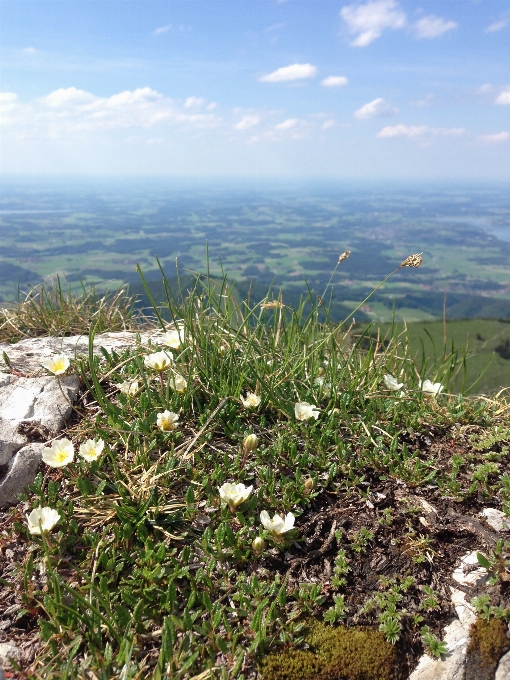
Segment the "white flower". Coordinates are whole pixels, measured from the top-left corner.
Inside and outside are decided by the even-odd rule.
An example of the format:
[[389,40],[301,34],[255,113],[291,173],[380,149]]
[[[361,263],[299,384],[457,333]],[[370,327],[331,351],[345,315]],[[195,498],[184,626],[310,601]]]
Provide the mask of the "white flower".
[[178,414],[165,410],[164,412],[157,414],[157,425],[163,432],[175,430],[178,426],[177,422],[179,418]]
[[133,380],[131,381],[127,381],[121,384],[118,384],[117,386],[120,392],[127,395],[132,396],[136,394],[139,388],[139,380]]
[[80,445],[79,451],[79,455],[85,459],[90,462],[98,459],[102,452],[104,447],[104,441],[101,439],[96,440],[89,439],[84,443]]
[[64,354],[60,354],[55,356],[48,360],[41,362],[42,366],[52,373],[56,375],[60,375],[65,373],[70,364],[69,360]]
[[429,396],[435,397],[441,393],[444,387],[441,383],[437,382],[438,383],[433,383],[429,379],[424,381],[419,381],[419,387],[424,395]]
[[151,368],[159,372],[163,371],[170,366],[173,362],[173,357],[169,356],[166,352],[162,351],[148,355],[144,359],[144,364],[149,368]]
[[54,441],[50,447],[45,447],[42,451],[42,460],[51,467],[62,467],[72,462],[74,458],[74,447],[72,442],[66,438],[62,438],[62,439]]
[[331,384],[328,382],[326,382],[324,376],[320,376],[315,379],[314,384],[318,386],[326,397],[329,396],[331,388]]
[[384,384],[387,390],[396,391],[400,390],[400,388],[402,388],[404,383],[398,383],[396,379],[391,375],[386,373],[383,377]]
[[51,530],[59,520],[61,516],[56,510],[49,507],[40,507],[32,510],[30,514],[27,514],[28,528],[30,533],[39,535],[43,532],[51,531]]
[[174,390],[179,393],[183,393],[186,389],[187,383],[186,379],[182,376],[178,374],[174,374],[170,379],[170,384]]
[[240,398],[242,403],[245,408],[256,407],[260,404],[261,398],[256,394],[251,392],[247,392],[245,399],[241,394]]
[[165,332],[161,339],[161,343],[173,349],[179,349],[182,345],[184,341],[184,328],[182,324],[178,324],[176,329]]
[[260,520],[264,527],[270,532],[276,535],[280,535],[290,530],[294,527],[295,518],[292,513],[288,513],[284,520],[277,514],[271,519],[267,511],[263,510],[260,514]]
[[313,417],[313,418],[317,419],[320,412],[317,407],[306,402],[299,402],[295,404],[295,415],[296,419],[302,421],[307,420]]
[[225,483],[220,487],[218,487],[219,494],[222,500],[227,503],[232,511],[234,511],[236,507],[245,501],[251,493],[253,486],[245,487],[245,485],[241,483],[236,484],[230,483]]

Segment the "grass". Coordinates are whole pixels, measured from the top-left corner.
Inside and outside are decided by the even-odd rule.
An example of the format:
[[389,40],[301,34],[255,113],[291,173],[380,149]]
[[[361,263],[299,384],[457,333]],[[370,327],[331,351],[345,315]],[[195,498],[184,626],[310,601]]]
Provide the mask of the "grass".
[[477,381],[474,392],[480,394],[494,394],[507,387],[510,367],[509,352],[505,352],[506,346],[510,351],[510,324],[505,320],[488,319],[447,320],[446,325],[437,320],[413,322],[412,318],[410,323],[384,324],[374,323],[369,331],[373,336],[379,333],[382,338],[393,335],[401,336],[408,345],[408,350],[418,363],[429,361],[429,364],[442,361],[445,350],[449,353],[453,347],[458,352],[459,362],[463,362],[465,357],[465,369],[460,370],[451,385],[452,391],[461,392]]
[[81,294],[74,290],[57,276],[48,283],[33,287],[24,295],[19,293],[17,302],[0,309],[0,342],[16,342],[27,337],[82,334],[93,325],[98,332],[111,332],[137,329],[146,325],[143,315],[135,311],[135,297],[127,295],[123,287],[113,293],[99,294],[95,288],[82,286]]
[[[39,630],[42,643],[30,668],[19,672],[19,678],[182,679],[252,679],[269,653],[273,670],[279,654],[303,648],[311,617],[333,627],[347,618],[350,571],[375,546],[375,533],[364,526],[353,532],[329,529],[319,553],[334,557],[333,576],[327,589],[312,578],[291,577],[287,560],[309,554],[303,528],[316,521],[325,502],[366,506],[377,484],[394,482],[414,489],[434,487],[442,497],[464,501],[499,496],[509,506],[510,488],[496,451],[488,466],[483,441],[509,411],[506,402],[453,395],[448,389],[461,365],[455,352],[444,355],[431,372],[422,367],[396,336],[363,349],[346,327],[318,321],[325,308],[306,297],[297,309],[287,309],[277,297],[254,306],[236,300],[227,285],[198,277],[190,291],[168,292],[167,310],[174,326],[156,314],[153,323],[166,330],[179,324],[185,339],[177,350],[156,344],[119,354],[90,355],[72,368],[79,372],[85,388],[74,423],[64,433],[77,447],[89,439],[105,441],[102,454],[91,463],[80,456],[61,468],[45,466],[21,501],[29,511],[38,507],[54,507],[61,517],[51,531],[32,535],[19,505],[8,512],[12,536],[26,545],[26,557],[6,584],[20,594],[23,604],[17,619]],[[70,332],[93,319],[89,344],[99,330],[135,327],[131,303],[120,293],[102,302],[88,293],[74,301],[59,288],[31,295],[6,315],[2,332],[11,339],[44,332]],[[380,593],[367,595],[362,614],[375,632],[393,646],[410,634],[416,639],[425,623],[436,629],[435,600],[407,572],[379,582]],[[455,425],[476,427],[478,453],[442,467],[405,439],[427,431],[445,432]],[[420,565],[434,554],[433,545],[417,532],[414,509],[403,508],[409,565]],[[219,488],[229,482],[253,487],[246,500],[231,509],[220,500]],[[295,527],[279,535],[266,529],[259,518],[263,511],[295,516]],[[144,358],[163,349],[173,358],[170,368],[158,373],[147,366]],[[318,419],[297,420],[294,406],[303,401],[319,408]],[[437,398],[426,397],[419,388],[420,379],[441,382],[445,389]],[[158,427],[158,415],[166,410],[179,416],[177,427],[166,431]],[[390,510],[380,510],[378,524],[384,532],[397,521]],[[413,616],[401,604],[410,593],[424,606]],[[404,384],[403,392],[386,390],[383,375],[391,374]],[[249,391],[261,397],[258,406],[245,407],[241,401]],[[133,394],[123,392],[118,385],[139,383]],[[257,436],[257,446],[244,446],[246,436]],[[380,677],[364,670],[360,678]]]

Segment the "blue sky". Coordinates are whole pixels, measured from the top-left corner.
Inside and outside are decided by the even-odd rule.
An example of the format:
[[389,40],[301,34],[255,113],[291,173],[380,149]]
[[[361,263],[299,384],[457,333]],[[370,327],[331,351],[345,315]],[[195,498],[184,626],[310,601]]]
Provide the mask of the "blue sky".
[[363,179],[510,180],[510,2],[506,0],[374,0],[355,2],[317,0],[0,0],[0,171],[5,174],[86,175],[156,175],[210,177],[321,177]]

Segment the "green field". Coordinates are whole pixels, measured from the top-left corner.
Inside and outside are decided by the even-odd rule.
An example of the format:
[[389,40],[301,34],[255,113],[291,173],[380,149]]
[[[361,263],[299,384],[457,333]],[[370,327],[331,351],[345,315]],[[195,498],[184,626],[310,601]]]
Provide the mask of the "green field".
[[[149,281],[161,280],[156,257],[170,279],[176,275],[176,261],[183,276],[192,271],[220,276],[225,272],[244,294],[249,288],[262,299],[270,286],[283,290],[285,304],[296,305],[300,295],[333,293],[333,316],[338,319],[364,299],[376,285],[412,253],[423,252],[423,265],[418,269],[399,269],[356,316],[357,320],[372,319],[378,322],[391,321],[394,306],[396,320],[416,321],[441,317],[445,293],[448,318],[510,318],[510,242],[503,239],[509,238],[510,212],[507,188],[359,189],[341,187],[282,189],[180,187],[156,182],[144,185],[100,187],[88,190],[80,186],[25,188],[2,186],[0,197],[0,301],[11,301],[31,286],[60,275],[77,288],[83,280],[102,289],[140,283],[135,267],[138,263]],[[339,255],[348,249],[352,254],[335,270]]]
[[[391,324],[371,324],[370,333],[375,338],[379,330],[381,339],[388,338],[393,332],[400,337],[403,343],[408,337],[411,353],[415,358],[417,370],[426,378],[435,379],[435,367],[441,363],[445,353],[450,355],[452,348],[459,353],[459,357],[466,356],[465,369],[461,368],[449,388],[453,393],[462,390],[464,384],[467,389],[481,376],[479,381],[472,390],[472,394],[493,394],[502,389],[510,389],[510,323],[504,321],[491,319],[448,320],[445,327],[442,321],[417,322],[406,324],[398,323],[392,328]],[[428,368],[423,375],[422,368],[425,361]]]

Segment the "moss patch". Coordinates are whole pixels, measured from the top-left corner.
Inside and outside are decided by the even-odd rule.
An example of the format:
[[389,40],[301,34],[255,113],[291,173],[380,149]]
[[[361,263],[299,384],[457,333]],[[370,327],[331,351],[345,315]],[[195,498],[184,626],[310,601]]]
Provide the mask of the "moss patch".
[[290,649],[282,652],[269,654],[262,663],[262,672],[264,680],[337,680],[392,680],[397,677],[397,652],[394,646],[387,642],[383,634],[372,629],[360,628],[330,627],[318,622],[312,625],[306,638],[309,649],[305,650]]
[[499,660],[510,646],[510,641],[506,634],[507,626],[502,620],[494,618],[487,620],[479,618],[470,628],[470,640],[467,651],[466,676],[465,680],[492,680]]

